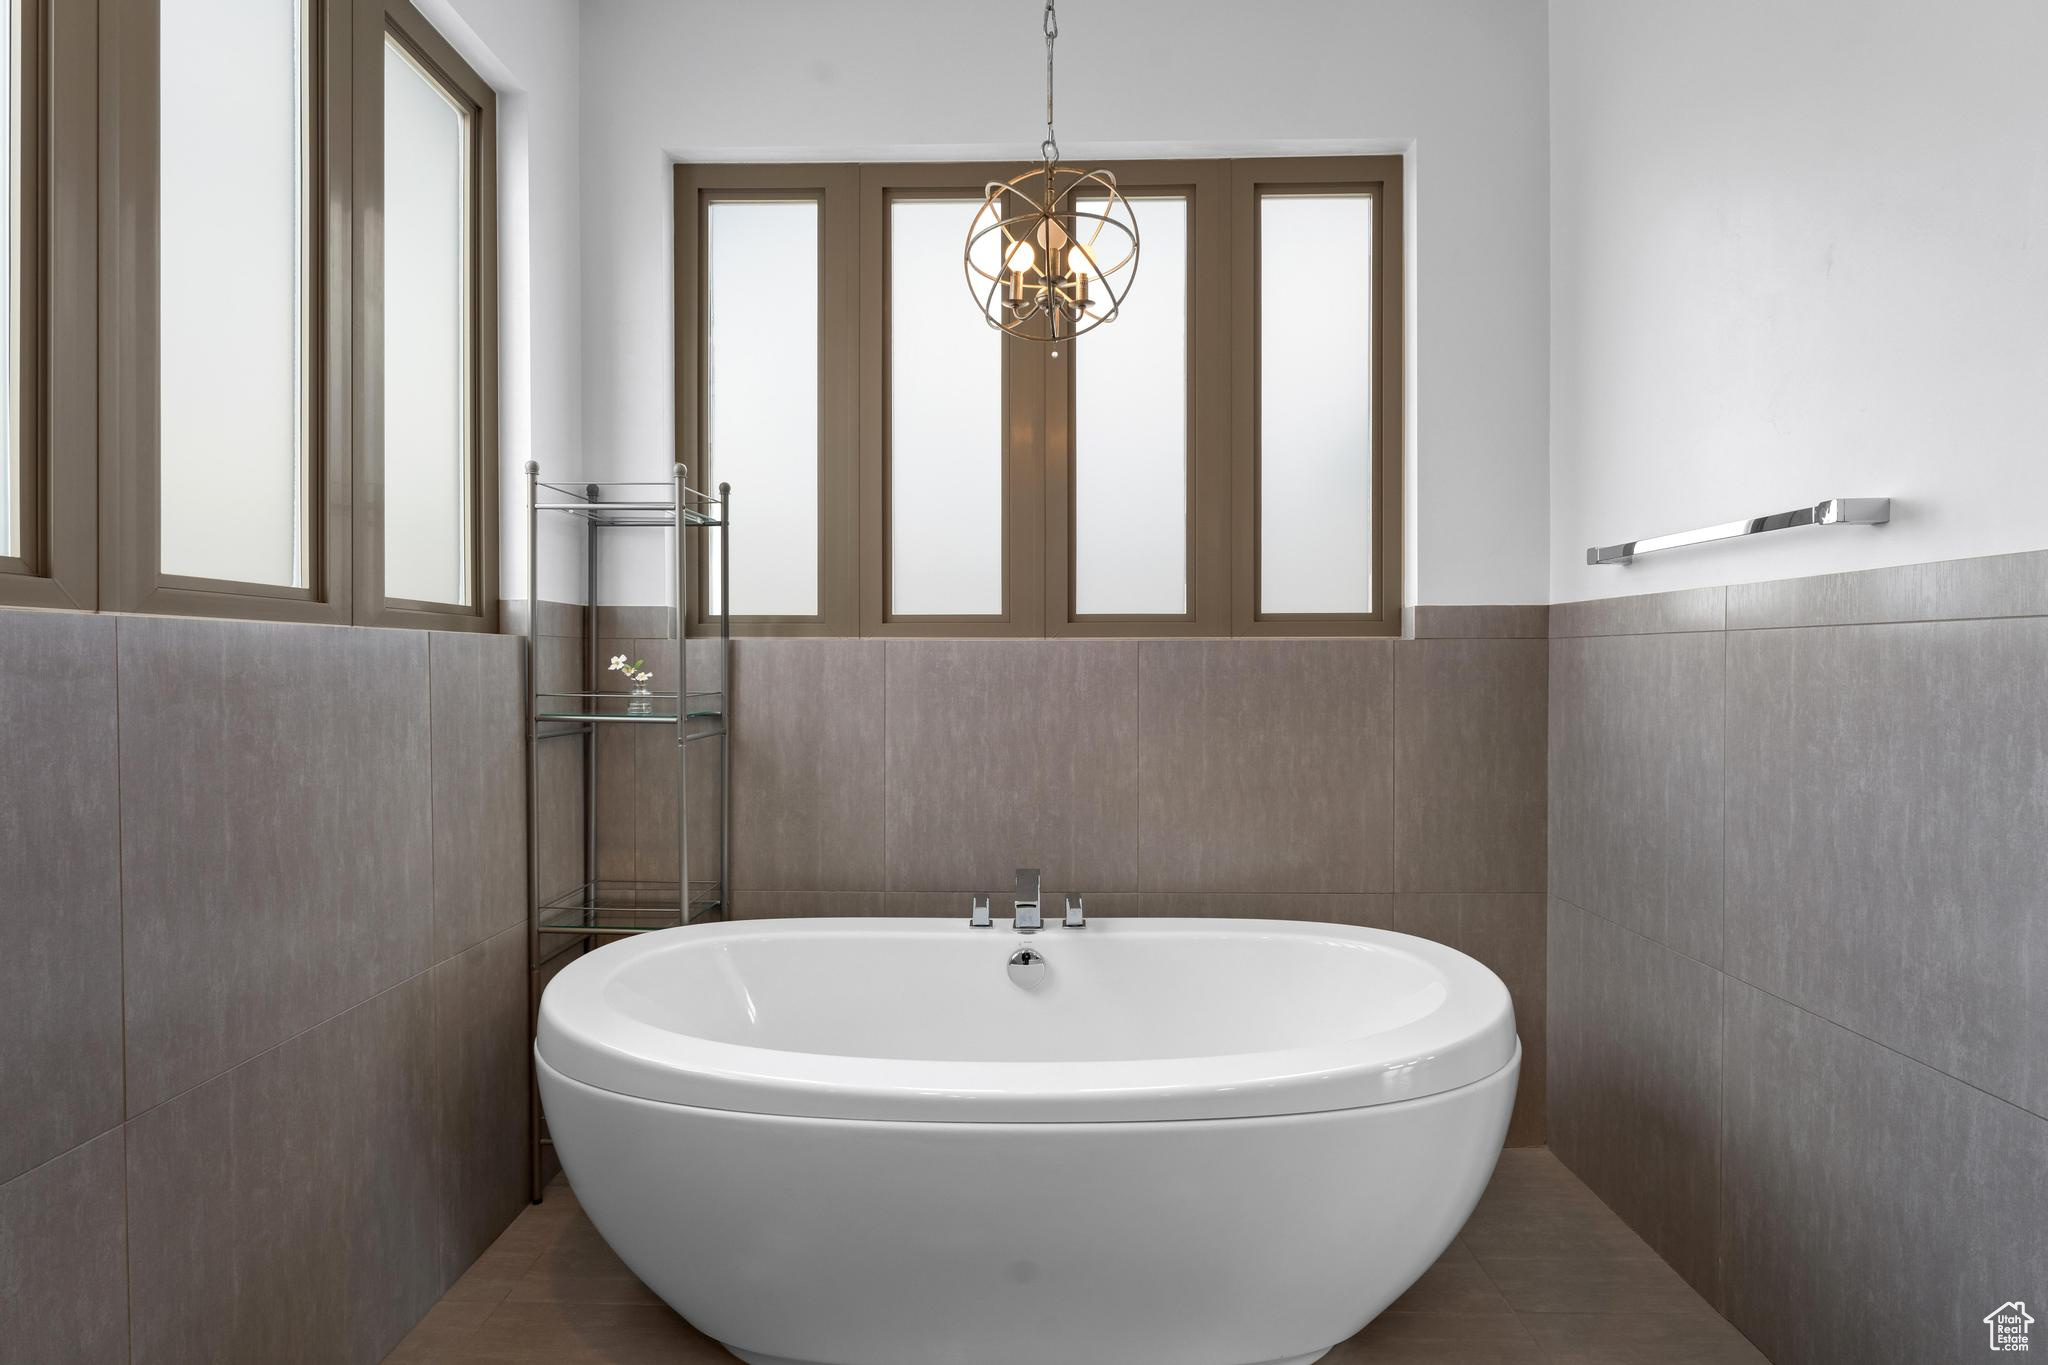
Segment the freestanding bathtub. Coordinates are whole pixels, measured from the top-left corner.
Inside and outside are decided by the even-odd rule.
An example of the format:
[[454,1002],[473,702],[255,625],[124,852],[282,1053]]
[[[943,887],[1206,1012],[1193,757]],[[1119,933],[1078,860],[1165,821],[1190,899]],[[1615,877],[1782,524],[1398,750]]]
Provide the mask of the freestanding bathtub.
[[[1433,1263],[1475,1206],[1503,1140],[1521,1059],[1507,990],[1487,968],[1442,944],[1378,930],[1286,921],[1114,919],[1027,935],[935,919],[742,921],[655,933],[605,946],[565,968],[541,1001],[535,1066],[556,1150],[590,1219],[630,1268],[692,1323],[753,1365],[1305,1365],[1363,1327]],[[1036,984],[1014,982],[1008,959],[1028,947],[1044,959]]]

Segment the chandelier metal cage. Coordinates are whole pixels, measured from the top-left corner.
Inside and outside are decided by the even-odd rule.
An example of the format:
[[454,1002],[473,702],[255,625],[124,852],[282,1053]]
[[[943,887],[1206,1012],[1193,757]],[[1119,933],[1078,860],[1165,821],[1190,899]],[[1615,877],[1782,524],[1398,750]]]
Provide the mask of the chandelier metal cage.
[[1046,43],[1046,135],[1041,147],[1042,163],[1008,180],[987,182],[983,201],[969,227],[963,264],[970,293],[988,324],[1012,336],[1057,343],[1083,334],[1117,317],[1136,276],[1141,245],[1135,216],[1112,172],[1061,166],[1054,128],[1054,49],[1059,30],[1054,1],[1048,0],[1043,14]]

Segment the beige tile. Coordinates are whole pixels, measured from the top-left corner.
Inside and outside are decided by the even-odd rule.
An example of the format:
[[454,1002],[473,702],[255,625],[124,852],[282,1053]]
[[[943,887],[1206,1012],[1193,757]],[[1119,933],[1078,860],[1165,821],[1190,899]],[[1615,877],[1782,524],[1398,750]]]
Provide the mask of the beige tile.
[[1394,646],[1396,714],[1394,836],[1396,889],[1410,891],[1539,892],[1546,889],[1546,689],[1549,646],[1536,639],[1435,639],[1397,642]]
[[1696,1312],[1669,1314],[1629,1311],[1617,1313],[1530,1313],[1523,1320],[1554,1365],[1768,1365],[1763,1355],[1732,1326],[1702,1303]]
[[[608,724],[599,726],[595,738],[597,782],[595,794],[597,876],[602,880],[632,881],[638,877],[638,840],[642,792],[638,755],[647,726]],[[579,791],[576,834],[581,839]],[[674,786],[671,777],[666,795],[672,803]],[[672,867],[664,880],[674,879]]]
[[443,1365],[460,1358],[462,1349],[496,1306],[494,1301],[465,1301],[444,1299],[429,1312],[385,1359],[385,1365]]
[[1729,636],[1711,633],[1552,640],[1549,685],[1549,881],[1552,894],[1607,917],[1705,963],[1720,964],[1723,944],[1724,754],[1724,684]]
[[1544,605],[1500,605],[1424,605],[1413,608],[1410,638],[1545,638],[1549,632],[1549,608]]
[[431,976],[434,1015],[437,1179],[444,1277],[452,1278],[478,1258],[527,1206],[529,1085],[526,937],[518,924],[433,969]]
[[431,632],[429,657],[435,961],[447,959],[503,930],[521,925],[526,883],[525,810],[525,682],[520,643],[511,637],[451,632]]
[[2048,618],[1744,631],[1730,634],[1728,686],[1726,969],[1731,975],[2024,1108],[2048,1116],[2048,838],[2048,704]]
[[6,813],[0,824],[0,984],[8,1030],[0,1052],[0,1183],[56,1157],[120,1122],[122,1111],[122,959],[115,697],[115,625],[109,618],[50,612],[0,611],[0,753],[4,753]]
[[1483,963],[1500,977],[1512,996],[1518,1034],[1523,1045],[1522,1067],[1507,1142],[1510,1147],[1538,1147],[1546,1140],[1548,1034],[1546,900],[1542,895],[1408,894],[1393,897],[1393,929],[1448,944]]
[[436,1196],[433,1018],[428,977],[423,974],[129,1122],[131,1328],[136,1362],[199,1360],[342,1362],[376,1359],[392,1348],[435,1302],[445,1281]]
[[582,640],[549,636],[533,641],[532,659],[536,674],[536,686],[542,692],[564,692],[581,690],[585,667]]
[[1534,1338],[1513,1313],[1419,1313],[1391,1311],[1380,1316],[1359,1333],[1324,1357],[1321,1365],[1542,1365],[1546,1358]]
[[584,865],[583,746],[578,738],[554,738],[541,741],[538,747],[538,769],[536,827],[537,899],[543,901],[571,892],[582,882]]
[[118,621],[128,1113],[136,1114],[350,1008],[432,965],[434,873],[426,632],[126,616]]
[[1445,1314],[1504,1314],[1510,1311],[1508,1304],[1463,1241],[1454,1241],[1451,1247],[1386,1311],[1394,1313]]
[[1719,1206],[1728,1316],[1774,1359],[1810,1365],[1858,1365],[1872,1361],[1971,1361],[1990,1359],[1982,1317],[2010,1297],[2025,1299],[2044,1321],[2039,1293],[2048,1283],[2048,1121],[1775,997],[1731,979],[1726,1024],[1728,1059],[1723,1116],[1727,1144]]
[[1123,913],[1159,917],[1283,919],[1378,928],[1394,928],[1396,897],[1388,893],[1279,893],[1149,892],[1138,895],[1122,908],[1104,907],[1106,913]]
[[1552,604],[1548,613],[1551,637],[1647,634],[1721,630],[1726,624],[1728,589],[1717,586],[1677,591]]
[[1522,1259],[1497,1257],[1475,1250],[1483,1269],[1513,1309],[1519,1314],[1568,1313],[1680,1313],[1709,1311],[1697,1293],[1667,1263],[1654,1257],[1581,1255],[1559,1255]]
[[626,1267],[586,1219],[576,1217],[540,1253],[524,1275],[512,1286],[507,1297],[511,1301],[554,1301],[578,1303],[659,1304],[659,1299]]
[[1478,1259],[1655,1259],[1656,1253],[1547,1149],[1510,1149],[1502,1153],[1487,1190],[1459,1236]]
[[762,891],[878,890],[883,888],[883,740],[884,644],[877,640],[747,640],[735,645],[732,717],[734,887]]
[[1389,641],[1226,641],[1150,641],[1140,645],[1140,886],[1147,891],[1315,892],[1392,890],[1393,650]]
[[589,1225],[568,1186],[558,1174],[539,1205],[528,1204],[482,1255],[466,1269],[446,1293],[446,1300],[493,1303],[503,1300],[550,1246],[571,1227]]
[[540,1249],[494,1246],[468,1268],[445,1293],[444,1301],[495,1303],[503,1301],[537,1261]]
[[890,641],[887,647],[887,889],[912,891],[984,886],[1008,892],[1017,867],[1038,867],[1049,883],[1104,891],[1135,890],[1137,882],[1138,646],[1131,641]]
[[1727,608],[1729,629],[1823,626],[1884,622],[2048,615],[2048,551],[2033,551],[1729,586]]
[[128,1293],[123,1192],[124,1137],[117,1128],[0,1185],[0,1359],[15,1365],[117,1365],[128,1360]]
[[790,892],[741,890],[735,893],[733,918],[738,919],[764,919],[830,917],[868,917],[918,912],[886,907],[884,893],[878,891],[856,892]]
[[1640,934],[1555,899],[1549,910],[1550,1141],[1558,1156],[1661,1254],[1710,1297],[1717,1294],[1716,1206],[1722,1162],[1723,975]]
[[664,1305],[535,1301],[501,1303],[449,1365],[731,1365],[733,1358]]

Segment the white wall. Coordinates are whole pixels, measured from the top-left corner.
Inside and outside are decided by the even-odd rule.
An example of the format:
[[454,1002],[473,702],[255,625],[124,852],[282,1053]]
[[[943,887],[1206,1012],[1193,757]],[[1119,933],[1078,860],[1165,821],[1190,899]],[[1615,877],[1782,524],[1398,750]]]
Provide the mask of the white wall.
[[[524,599],[526,565],[524,462],[533,457],[546,469],[575,467],[582,440],[582,243],[580,31],[578,0],[418,0],[420,10],[497,91],[499,123],[500,424],[501,596],[510,602]],[[584,589],[579,537],[571,525],[544,527],[541,593],[556,600],[578,600]]]
[[[2048,547],[2048,23],[2048,7],[2037,0],[1725,0],[1684,5],[1626,0],[1551,0],[1551,590],[1556,601]],[[1623,569],[1586,567],[1584,547],[1788,508],[1828,496],[1894,497],[1892,526],[1796,531],[1716,549],[1671,552]]]
[[[1061,14],[1059,127],[1070,155],[1405,151],[1410,154],[1411,327],[1409,600],[1432,603],[1537,602],[1545,598],[1547,219],[1545,6],[1536,0],[1292,0],[1249,7],[1208,0],[1075,0]],[[701,0],[585,0],[582,11],[585,469],[611,477],[662,477],[673,459],[670,163],[681,160],[1027,157],[1041,138],[1042,58],[1038,6],[1029,0],[896,0],[884,6],[777,0],[742,5]],[[607,573],[607,598],[666,601],[666,582],[651,551]],[[465,12],[505,8],[478,0],[455,0]]]

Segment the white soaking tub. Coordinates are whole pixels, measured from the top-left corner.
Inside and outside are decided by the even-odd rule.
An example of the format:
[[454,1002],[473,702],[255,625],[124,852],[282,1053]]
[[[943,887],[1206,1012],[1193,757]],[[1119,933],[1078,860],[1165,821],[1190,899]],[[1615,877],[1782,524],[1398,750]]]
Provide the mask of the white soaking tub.
[[[1110,919],[1028,935],[940,920],[818,919],[726,923],[646,935],[605,946],[562,970],[541,1001],[535,1066],[556,1150],[590,1219],[635,1274],[700,1329],[754,1365],[1301,1365],[1358,1331],[1432,1264],[1471,1212],[1497,1160],[1521,1057],[1507,991],[1486,967],[1438,943],[1378,930],[1285,921]],[[1045,960],[1037,985],[1013,982],[1007,960],[1026,947]]]

